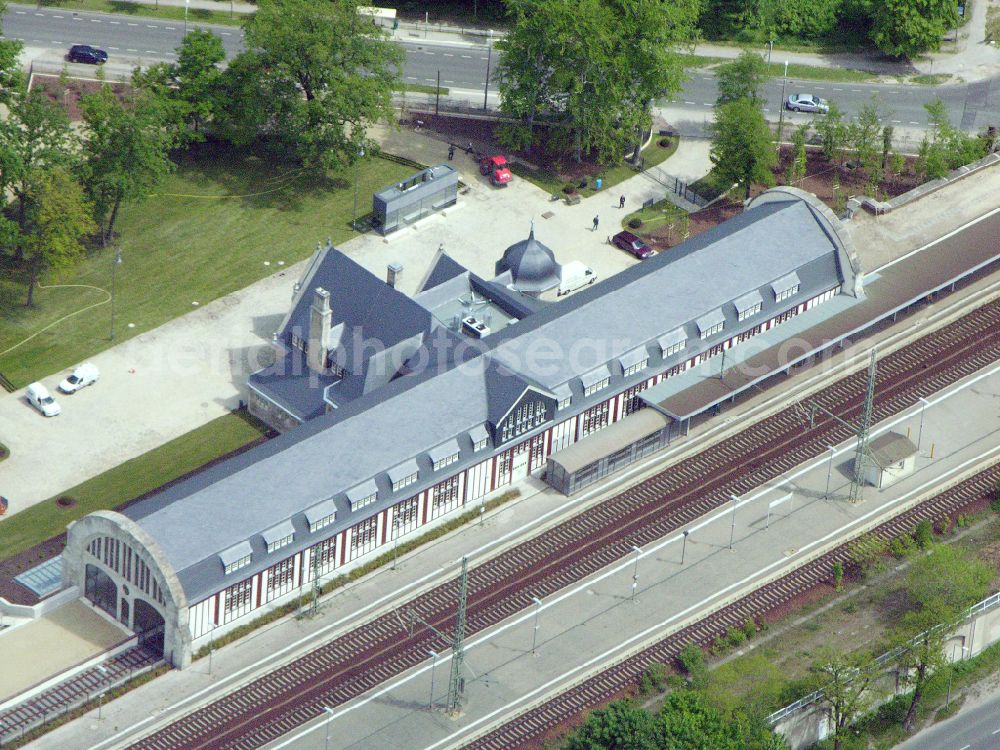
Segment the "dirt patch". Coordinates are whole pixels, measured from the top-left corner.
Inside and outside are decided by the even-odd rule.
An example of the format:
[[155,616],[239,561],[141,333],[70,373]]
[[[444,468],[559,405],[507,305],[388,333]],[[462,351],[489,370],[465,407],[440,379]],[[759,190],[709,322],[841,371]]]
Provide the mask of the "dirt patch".
[[43,91],[47,98],[65,109],[71,121],[76,122],[83,119],[80,107],[80,100],[84,95],[95,93],[104,85],[109,85],[120,101],[124,101],[131,92],[131,85],[119,82],[111,82],[103,83],[99,81],[40,74],[32,76],[32,87]]

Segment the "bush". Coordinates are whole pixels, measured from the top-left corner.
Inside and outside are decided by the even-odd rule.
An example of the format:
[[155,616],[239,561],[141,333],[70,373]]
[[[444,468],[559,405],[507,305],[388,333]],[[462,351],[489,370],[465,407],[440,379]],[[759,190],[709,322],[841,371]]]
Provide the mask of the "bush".
[[917,544],[912,536],[908,534],[901,534],[889,542],[889,552],[899,560],[915,552],[917,548]]
[[748,640],[755,637],[759,629],[753,619],[748,618],[742,626],[742,631]]
[[658,144],[660,147],[667,148],[671,146],[671,141],[668,137],[664,137],[659,139]]
[[747,640],[747,636],[743,630],[735,627],[728,630],[725,637],[725,641],[728,646],[735,647],[741,645]]
[[924,518],[917,526],[914,531],[913,536],[915,542],[920,549],[925,550],[929,548],[933,543],[933,528],[930,520]]
[[571,183],[565,183],[563,186],[562,191],[567,194],[572,194],[576,192],[576,188],[575,184]]
[[834,585],[836,591],[840,591],[842,589],[844,573],[843,564],[838,561],[833,564]]
[[628,225],[631,229],[637,229],[641,227],[643,223],[642,220],[637,217],[629,220]]
[[939,519],[935,525],[935,530],[938,534],[943,535],[947,534],[951,530],[952,522],[950,516],[944,515]]
[[659,663],[653,663],[648,666],[641,676],[639,688],[640,693],[644,695],[648,695],[654,692],[662,692],[667,682],[667,672],[665,666]]
[[682,650],[678,656],[677,660],[682,670],[688,675],[693,678],[704,673],[706,669],[704,654],[701,648],[693,643],[688,643]]

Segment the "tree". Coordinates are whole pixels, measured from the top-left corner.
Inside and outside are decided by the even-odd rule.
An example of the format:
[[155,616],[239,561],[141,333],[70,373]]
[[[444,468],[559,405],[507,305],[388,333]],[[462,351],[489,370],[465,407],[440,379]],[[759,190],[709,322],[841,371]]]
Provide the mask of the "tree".
[[580,161],[584,153],[595,153],[602,162],[617,159],[637,143],[638,132],[651,126],[650,104],[656,97],[669,97],[679,91],[683,76],[683,62],[676,50],[691,38],[698,11],[697,0],[680,0],[671,3],[624,0],[582,0],[576,4],[556,0],[511,0],[509,5],[512,22],[510,34],[496,45],[503,53],[497,67],[502,110],[517,121],[501,131],[506,146],[519,149],[534,144],[539,124],[547,127],[552,141],[572,150],[574,158]]
[[923,52],[938,49],[946,31],[957,24],[957,3],[952,0],[881,0],[870,5],[873,16],[870,34],[872,40],[880,50],[893,57],[912,57]]
[[742,98],[749,99],[756,107],[763,107],[764,101],[761,92],[769,76],[768,65],[760,54],[746,48],[735,61],[721,65],[716,71],[716,80],[719,93],[717,103],[722,104]]
[[919,706],[929,677],[946,663],[945,644],[950,636],[948,628],[959,620],[967,608],[984,596],[992,576],[991,568],[980,561],[966,559],[961,551],[947,545],[936,545],[929,554],[914,561],[906,578],[905,589],[913,606],[903,617],[900,623],[891,633],[892,643],[900,649],[899,666],[903,679],[913,686],[913,694],[903,725],[906,731],[913,732]]
[[611,702],[606,708],[592,711],[584,723],[568,737],[564,745],[565,750],[660,750],[658,723],[654,716],[641,708],[626,700]]
[[822,703],[827,707],[834,732],[834,750],[841,750],[845,731],[856,717],[864,713],[870,704],[869,690],[877,675],[874,659],[870,653],[862,652],[851,654],[843,654],[828,648],[823,650],[818,658],[811,667],[812,673],[822,680]]
[[829,161],[836,159],[842,160],[844,150],[847,140],[847,126],[843,121],[843,113],[834,102],[830,102],[828,113],[814,122],[815,128],[820,137],[824,157]]
[[951,170],[972,162],[986,155],[989,148],[989,140],[969,135],[951,124],[946,107],[940,99],[924,104],[931,127],[929,134],[925,135],[918,152],[917,170],[928,179],[936,179],[944,176]]
[[713,135],[710,157],[716,172],[725,180],[743,185],[746,199],[750,198],[752,184],[758,183],[770,186],[774,184],[774,177],[771,171],[778,162],[771,131],[760,109],[746,98],[716,106],[716,120],[709,128]]
[[225,60],[225,51],[220,37],[205,29],[195,29],[185,36],[178,50],[178,63],[159,63],[142,70],[137,70],[133,77],[133,85],[146,90],[162,99],[168,112],[172,111],[178,126],[178,141],[203,140],[203,128],[212,121],[222,105],[223,97],[222,69],[218,65]]
[[[370,19],[358,14],[356,0],[262,0],[244,25],[247,51],[237,57],[240,76],[256,75],[255,88],[262,94],[253,104],[267,106],[255,112],[264,117],[255,124],[258,136],[275,137],[309,167],[324,169],[355,162],[362,147],[372,150],[375,145],[366,139],[367,128],[379,120],[394,118],[393,97],[404,55]],[[241,117],[236,130],[245,133],[250,122]],[[232,102],[226,113],[243,103]],[[240,77],[241,86],[250,82]]]
[[28,191],[37,172],[57,166],[66,166],[72,161],[74,140],[68,116],[62,108],[50,101],[40,89],[28,90],[26,83],[20,83],[16,89],[8,94],[8,116],[0,121],[0,192],[6,194],[9,190],[18,201],[17,221],[20,228],[24,230],[28,209]]
[[85,125],[82,172],[83,180],[102,228],[101,235],[104,245],[112,238],[119,209],[123,203],[145,197],[174,167],[168,156],[175,140],[166,125],[167,118],[162,101],[142,90],[122,103],[109,86],[102,86],[98,91],[81,98],[81,108]]
[[876,178],[879,168],[879,157],[881,145],[881,115],[875,95],[861,106],[856,117],[847,128],[847,142],[854,151],[857,162],[873,181],[878,182]]
[[808,124],[804,123],[795,130],[792,137],[793,151],[792,159],[789,163],[786,176],[786,181],[788,185],[793,185],[806,176],[807,164],[806,139]]
[[[7,104],[9,103],[11,93],[19,88],[23,78],[19,60],[23,45],[20,41],[9,39],[0,39],[0,103]],[[0,0],[0,18],[6,13],[7,3]]]
[[84,253],[83,239],[92,234],[96,228],[92,218],[92,208],[86,199],[82,188],[67,169],[57,166],[43,172],[37,172],[30,188],[30,209],[28,217],[27,253],[31,269],[26,306],[33,305],[33,294],[40,272],[46,268],[66,268],[77,262]]

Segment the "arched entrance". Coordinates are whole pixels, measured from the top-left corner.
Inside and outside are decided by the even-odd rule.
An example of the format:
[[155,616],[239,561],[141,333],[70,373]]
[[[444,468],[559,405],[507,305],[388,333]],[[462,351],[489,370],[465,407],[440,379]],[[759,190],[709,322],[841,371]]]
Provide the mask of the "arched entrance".
[[164,631],[165,623],[164,619],[154,607],[142,599],[136,598],[133,603],[134,612],[133,629],[139,636],[139,644],[159,656],[163,656],[164,648]]
[[113,618],[117,619],[118,615],[117,607],[118,601],[118,592],[116,584],[106,573],[96,566],[87,563],[85,574],[85,597],[96,606],[106,612]]

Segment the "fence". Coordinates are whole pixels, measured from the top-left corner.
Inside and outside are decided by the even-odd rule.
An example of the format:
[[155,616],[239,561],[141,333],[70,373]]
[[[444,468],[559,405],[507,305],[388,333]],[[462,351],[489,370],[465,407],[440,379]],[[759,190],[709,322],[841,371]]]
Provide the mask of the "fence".
[[9,393],[17,389],[14,384],[2,373],[0,373],[0,385],[3,389]]

